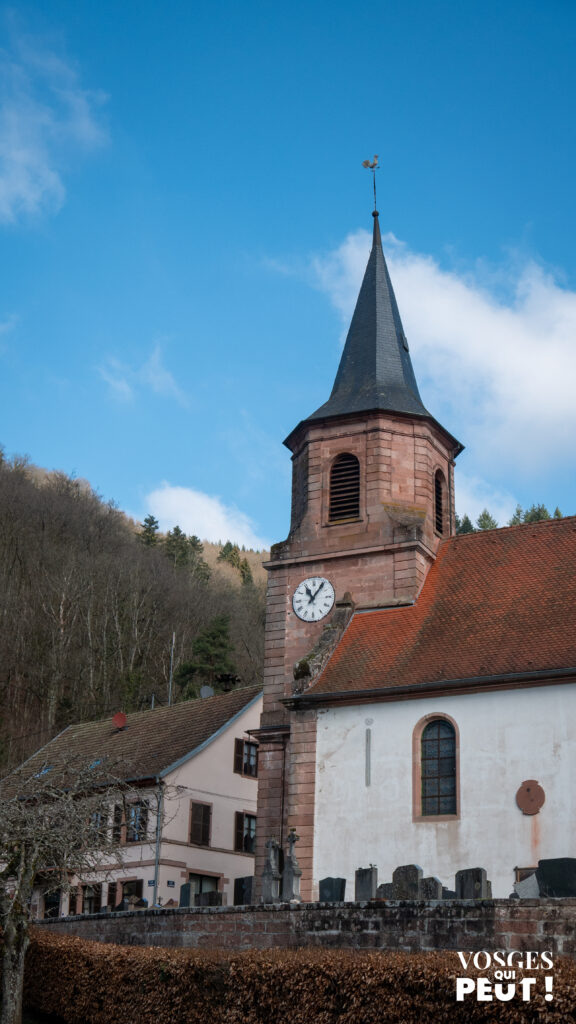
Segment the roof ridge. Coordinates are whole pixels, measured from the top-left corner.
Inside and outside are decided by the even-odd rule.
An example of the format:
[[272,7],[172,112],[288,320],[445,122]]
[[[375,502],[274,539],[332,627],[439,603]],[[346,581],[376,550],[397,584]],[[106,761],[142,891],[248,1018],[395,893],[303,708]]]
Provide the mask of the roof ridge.
[[476,529],[467,533],[455,534],[445,540],[449,543],[456,540],[461,541],[466,538],[467,539],[484,535],[507,532],[529,527],[539,527],[557,525],[561,525],[571,521],[576,521],[576,514],[569,516],[564,516],[560,519],[553,517],[532,522],[522,523],[496,527],[489,529]]

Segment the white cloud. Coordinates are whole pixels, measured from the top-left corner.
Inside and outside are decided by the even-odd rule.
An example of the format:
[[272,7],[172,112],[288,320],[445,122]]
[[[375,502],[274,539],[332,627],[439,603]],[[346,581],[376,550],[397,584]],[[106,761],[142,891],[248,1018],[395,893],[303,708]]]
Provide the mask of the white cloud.
[[129,368],[113,357],[108,357],[104,365],[98,367],[98,371],[103,380],[108,384],[112,396],[122,401],[131,401],[134,397],[134,390],[130,379],[134,377],[133,373]]
[[[510,517],[516,502],[510,492],[520,480],[553,470],[575,473],[576,402],[574,396],[576,376],[576,293],[560,287],[551,274],[532,261],[513,261],[489,278],[480,266],[468,273],[444,270],[433,257],[413,252],[391,234],[384,238],[384,248],[425,403],[435,417],[454,433],[456,424],[463,425],[468,476],[458,471],[457,507],[469,513],[487,504],[501,523]],[[338,249],[312,261],[313,284],[328,293],[347,329],[371,246],[371,236],[362,230],[348,236]],[[487,485],[486,479],[499,479],[507,484]]]
[[141,369],[138,374],[141,381],[156,393],[164,397],[174,398],[182,405],[188,405],[185,394],[180,388],[172,374],[162,363],[162,353],[160,345],[156,345],[150,356]]
[[517,503],[515,497],[507,490],[496,487],[482,479],[468,474],[459,470],[457,474],[456,489],[456,500],[457,510],[462,515],[467,514],[474,524],[480,513],[487,508],[500,526],[506,526],[514,513]]
[[17,221],[21,217],[57,211],[63,204],[66,192],[62,175],[72,155],[101,146],[107,137],[98,117],[98,111],[106,98],[102,92],[86,90],[81,87],[76,68],[36,40],[14,31],[8,48],[0,51],[0,217],[0,222],[8,223]]
[[211,496],[187,487],[172,486],[166,482],[146,496],[146,507],[158,520],[162,531],[173,529],[177,524],[186,534],[195,534],[203,540],[214,542],[230,540],[238,545],[260,550],[269,548],[269,543],[257,534],[255,524],[248,516],[232,505],[225,505],[219,497]]
[[102,365],[98,367],[98,371],[103,380],[109,385],[111,396],[122,401],[132,401],[141,387],[148,389],[162,397],[175,399],[178,403],[184,406],[188,405],[187,397],[177,383],[173,375],[164,365],[161,345],[156,345],[150,355],[140,367],[131,367],[114,357],[108,357]]

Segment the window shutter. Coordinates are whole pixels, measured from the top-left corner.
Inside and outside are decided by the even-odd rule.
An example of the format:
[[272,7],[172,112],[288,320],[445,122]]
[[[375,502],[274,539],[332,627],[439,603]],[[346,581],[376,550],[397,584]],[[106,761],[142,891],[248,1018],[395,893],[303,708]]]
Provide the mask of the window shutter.
[[244,814],[241,812],[235,812],[235,836],[234,849],[238,851],[243,851],[244,827]]
[[210,834],[211,812],[212,809],[210,805],[203,805],[202,839],[202,845],[208,846],[210,843]]
[[242,774],[243,772],[243,761],[244,741],[241,739],[235,739],[234,764],[234,772]]
[[196,803],[192,803],[191,829],[190,842],[197,845],[210,846],[211,805]]

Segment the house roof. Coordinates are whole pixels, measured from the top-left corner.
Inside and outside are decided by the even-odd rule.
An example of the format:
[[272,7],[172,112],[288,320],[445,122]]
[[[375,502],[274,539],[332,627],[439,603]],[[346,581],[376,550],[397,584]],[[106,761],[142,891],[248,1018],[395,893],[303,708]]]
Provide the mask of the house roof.
[[49,765],[55,776],[60,772],[65,772],[67,764],[83,762],[87,764],[108,763],[125,766],[130,781],[142,780],[164,775],[179,763],[198,752],[254,702],[261,693],[261,687],[255,686],[203,699],[185,701],[174,705],[126,715],[126,727],[119,730],[110,718],[102,721],[71,725],[26,761],[21,770],[28,778]]
[[[434,419],[422,403],[412,365],[407,341],[383,251],[377,210],[374,214],[373,244],[330,398],[302,423],[307,423],[336,416],[345,416],[372,411],[386,411]],[[292,448],[293,430],[284,443]],[[453,438],[458,453],[463,447]]]
[[323,699],[324,695],[381,692],[390,699],[396,689],[409,690],[447,682],[473,682],[480,688],[499,677],[517,685],[519,677],[536,679],[547,672],[552,678],[576,672],[576,517],[572,517],[452,537],[442,544],[415,605],[356,613],[321,675],[303,698]]

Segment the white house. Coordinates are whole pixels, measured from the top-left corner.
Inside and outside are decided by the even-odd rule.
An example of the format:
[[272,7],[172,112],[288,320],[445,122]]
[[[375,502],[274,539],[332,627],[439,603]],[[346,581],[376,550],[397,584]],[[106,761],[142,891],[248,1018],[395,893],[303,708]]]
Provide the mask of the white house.
[[[108,907],[113,909],[126,900],[131,904],[178,904],[182,884],[190,883],[190,904],[198,894],[225,904],[235,903],[235,880],[253,876],[258,764],[258,746],[248,732],[258,725],[262,701],[260,688],[250,687],[219,695],[102,721],[71,726],[35,754],[25,765],[26,772],[58,772],[58,766],[70,761],[125,763],[133,795],[124,807],[110,808],[109,826],[120,840],[122,856],[92,877],[71,879],[71,892],[53,893],[36,890],[36,917],[95,912]],[[243,902],[243,888],[236,883],[236,902]]]

